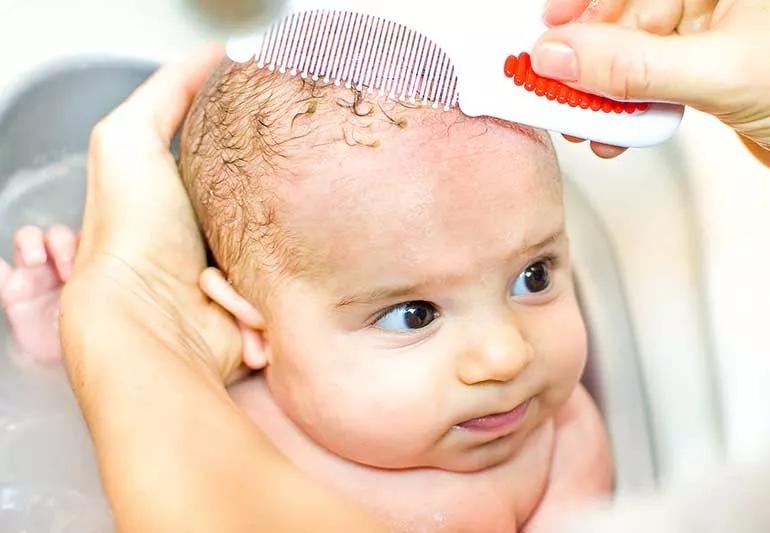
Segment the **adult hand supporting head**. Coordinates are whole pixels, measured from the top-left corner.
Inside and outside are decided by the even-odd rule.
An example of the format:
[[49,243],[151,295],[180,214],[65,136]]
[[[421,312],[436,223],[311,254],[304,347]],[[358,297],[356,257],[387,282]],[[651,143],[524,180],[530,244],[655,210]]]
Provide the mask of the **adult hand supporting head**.
[[[205,251],[192,208],[178,174],[176,163],[169,149],[170,142],[196,94],[213,67],[222,57],[221,46],[211,46],[192,60],[160,69],[127,100],[99,123],[92,132],[88,164],[87,191],[81,241],[73,277],[65,289],[62,300],[64,310],[63,335],[66,342],[72,323],[68,320],[89,308],[87,296],[92,290],[105,291],[125,304],[133,297],[137,306],[152,307],[167,317],[152,326],[170,342],[187,342],[185,353],[210,371],[215,381],[227,378],[239,365],[240,341],[235,324],[224,311],[207,301],[198,288],[198,279],[206,265]],[[77,370],[83,366],[82,351],[65,351],[65,361],[72,377],[77,378]]]
[[546,22],[554,26],[540,38],[533,51],[533,67],[539,74],[561,80],[574,87],[616,99],[667,101],[681,103],[714,115],[733,128],[744,138],[770,151],[770,53],[770,2],[765,0],[606,0],[595,2],[584,0],[550,0],[544,15]]
[[168,145],[195,95],[221,54],[221,47],[213,47],[188,62],[162,68],[94,129],[89,154],[86,204],[81,242],[73,275],[61,295],[61,342],[68,374],[92,436],[102,478],[118,531],[229,531],[382,531],[376,523],[358,508],[305,476],[264,438],[252,421],[231,401],[223,384],[240,364],[241,340],[235,321],[205,297],[197,285],[205,266],[204,244]]

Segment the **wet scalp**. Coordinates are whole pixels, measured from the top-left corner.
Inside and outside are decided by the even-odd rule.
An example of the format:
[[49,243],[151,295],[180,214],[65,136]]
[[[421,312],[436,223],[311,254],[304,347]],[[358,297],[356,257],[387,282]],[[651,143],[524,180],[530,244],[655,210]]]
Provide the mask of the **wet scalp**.
[[232,275],[238,266],[247,262],[256,269],[292,270],[302,255],[298,245],[280,226],[280,199],[270,190],[271,179],[292,179],[296,172],[296,160],[312,158],[313,147],[341,141],[353,147],[376,148],[380,146],[378,133],[383,127],[406,128],[409,120],[402,113],[409,107],[391,102],[379,102],[360,91],[348,90],[257,68],[254,62],[243,64],[224,61],[212,75],[194,102],[183,130],[180,166],[183,179],[208,242],[219,266]]
[[[201,226],[217,263],[236,285],[245,285],[246,280],[265,272],[296,272],[307,266],[301,239],[281,224],[281,200],[275,192],[276,180],[301,179],[300,162],[319,164],[320,153],[315,148],[343,142],[354,149],[381,149],[385,131],[409,128],[416,120],[418,125],[450,130],[457,121],[478,120],[480,136],[495,120],[468,119],[458,112],[413,112],[419,106],[383,100],[364,91],[352,90],[258,68],[254,62],[239,64],[226,60],[214,72],[194,102],[183,129],[180,164],[181,174]],[[516,125],[507,125],[542,143],[550,143],[542,133]]]

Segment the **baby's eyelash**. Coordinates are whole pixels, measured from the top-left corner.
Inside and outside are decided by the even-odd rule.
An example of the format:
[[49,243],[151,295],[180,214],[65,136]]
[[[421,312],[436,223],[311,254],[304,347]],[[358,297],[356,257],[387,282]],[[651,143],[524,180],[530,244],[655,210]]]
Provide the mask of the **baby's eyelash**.
[[552,253],[546,253],[528,262],[527,266],[540,262],[543,262],[552,270],[558,269],[561,265],[562,261],[560,256],[556,254]]
[[366,322],[366,327],[374,327],[375,324],[385,316],[392,311],[408,302],[401,302],[388,307],[384,309],[379,311],[370,317]]
[[435,305],[425,301],[421,300],[409,300],[394,304],[376,313],[371,320],[372,324],[376,322],[392,311],[407,304],[414,303],[423,303],[435,306]]
[[408,301],[400,302],[390,306],[376,313],[365,322],[367,328],[374,328],[377,322],[396,309],[404,306],[408,304],[417,303],[428,305],[432,307],[437,318],[442,315],[437,305],[431,302],[423,300],[410,300]]
[[[388,314],[398,308],[410,303],[420,303],[429,305],[433,307],[437,315],[441,314],[438,306],[430,302],[422,300],[414,300],[397,303],[377,312],[365,321],[366,327],[373,327],[380,320]],[[544,262],[548,266],[549,270],[557,270],[562,265],[562,259],[559,254],[551,252],[547,252],[529,261],[524,268],[524,269],[538,262]]]

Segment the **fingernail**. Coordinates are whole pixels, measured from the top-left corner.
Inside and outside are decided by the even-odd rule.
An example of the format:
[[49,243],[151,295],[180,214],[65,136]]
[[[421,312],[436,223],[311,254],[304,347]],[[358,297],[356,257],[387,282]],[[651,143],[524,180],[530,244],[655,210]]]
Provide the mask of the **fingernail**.
[[550,78],[563,81],[577,81],[579,78],[579,68],[577,56],[571,47],[561,42],[545,42],[537,46],[533,52],[532,63],[533,68],[539,75]]

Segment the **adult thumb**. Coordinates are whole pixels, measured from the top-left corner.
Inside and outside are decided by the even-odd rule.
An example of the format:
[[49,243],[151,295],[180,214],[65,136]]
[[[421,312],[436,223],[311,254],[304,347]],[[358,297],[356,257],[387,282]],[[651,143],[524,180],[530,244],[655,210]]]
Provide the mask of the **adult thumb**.
[[662,101],[679,103],[706,110],[715,106],[723,93],[735,87],[739,73],[730,74],[730,69],[737,70],[726,58],[743,57],[729,49],[738,46],[735,40],[713,33],[660,36],[632,28],[611,24],[589,23],[576,23],[553,28],[542,35],[533,49],[532,64],[535,71],[542,76],[560,80],[569,85],[589,92],[620,100]]

